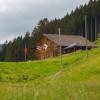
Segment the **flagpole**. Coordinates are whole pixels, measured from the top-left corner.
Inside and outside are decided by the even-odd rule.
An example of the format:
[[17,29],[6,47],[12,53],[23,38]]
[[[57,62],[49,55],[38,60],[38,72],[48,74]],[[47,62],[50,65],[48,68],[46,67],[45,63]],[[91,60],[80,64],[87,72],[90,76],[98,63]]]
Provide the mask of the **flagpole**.
[[59,32],[59,41],[60,53],[60,63],[61,73],[62,75],[62,57],[61,44],[61,36],[60,38],[61,33],[60,28],[58,28]]
[[[26,61],[26,51],[25,53],[25,63]],[[25,50],[26,48],[26,43],[25,45]]]

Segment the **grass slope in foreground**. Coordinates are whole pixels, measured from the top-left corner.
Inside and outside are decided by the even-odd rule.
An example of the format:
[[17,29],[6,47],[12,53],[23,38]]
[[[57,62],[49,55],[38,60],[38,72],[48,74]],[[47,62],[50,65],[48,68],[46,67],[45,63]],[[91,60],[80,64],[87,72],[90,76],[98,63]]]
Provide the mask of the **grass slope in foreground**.
[[48,77],[56,73],[60,70],[60,66],[59,61],[60,61],[59,57],[57,58],[50,59],[37,61],[29,62],[9,63],[0,63],[0,100],[99,100],[100,98],[100,48],[95,48],[97,49],[90,50],[89,52],[89,56],[90,57],[86,58],[86,52],[77,52],[72,54],[66,55],[63,56],[63,75],[58,75],[57,77],[50,80],[46,80]]

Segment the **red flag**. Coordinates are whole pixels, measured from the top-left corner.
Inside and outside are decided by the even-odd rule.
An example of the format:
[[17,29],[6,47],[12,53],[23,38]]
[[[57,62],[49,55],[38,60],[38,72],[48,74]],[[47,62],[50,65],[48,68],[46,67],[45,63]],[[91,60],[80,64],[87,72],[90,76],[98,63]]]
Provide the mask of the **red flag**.
[[25,47],[24,52],[26,55],[28,52],[28,51],[27,47]]

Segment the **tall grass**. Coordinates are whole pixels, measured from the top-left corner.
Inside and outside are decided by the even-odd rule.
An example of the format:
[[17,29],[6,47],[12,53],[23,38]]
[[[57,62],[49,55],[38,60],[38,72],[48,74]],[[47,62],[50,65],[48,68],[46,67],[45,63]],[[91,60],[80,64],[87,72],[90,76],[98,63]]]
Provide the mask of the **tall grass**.
[[85,51],[73,53],[68,55],[64,55],[63,58],[63,75],[60,75],[55,78],[49,79],[51,80],[47,80],[45,79],[56,73],[59,71],[60,71],[60,59],[59,57],[55,58],[42,60],[29,62],[8,63],[0,63],[0,100],[99,100],[100,98],[100,48],[97,48],[89,51],[89,55],[88,59],[86,56],[86,52]]

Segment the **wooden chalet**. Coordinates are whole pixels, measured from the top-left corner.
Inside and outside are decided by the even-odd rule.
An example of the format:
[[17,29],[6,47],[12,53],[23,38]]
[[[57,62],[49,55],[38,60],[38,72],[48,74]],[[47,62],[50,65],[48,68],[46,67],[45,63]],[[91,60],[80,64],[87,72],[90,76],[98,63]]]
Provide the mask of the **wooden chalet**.
[[[59,49],[59,35],[55,34],[43,34],[38,43],[36,47],[36,58],[39,59],[43,59],[51,57],[59,56],[59,52],[60,54]],[[86,47],[86,40],[85,38],[81,36],[69,35],[61,35],[60,40],[61,38],[61,43],[62,53],[65,54],[63,53],[68,53],[68,47],[70,47],[70,45],[75,43],[78,44],[79,44],[78,47],[80,49],[85,49]],[[89,41],[87,41],[87,46],[90,48],[94,48],[95,46],[95,44]]]

